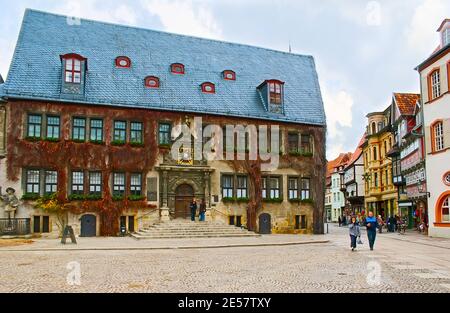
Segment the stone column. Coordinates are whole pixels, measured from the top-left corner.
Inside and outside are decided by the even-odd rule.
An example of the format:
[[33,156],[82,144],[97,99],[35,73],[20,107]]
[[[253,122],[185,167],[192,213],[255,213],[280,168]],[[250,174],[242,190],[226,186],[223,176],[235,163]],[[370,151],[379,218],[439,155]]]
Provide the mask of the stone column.
[[212,220],[211,211],[211,204],[210,185],[211,177],[210,172],[206,171],[204,174],[204,184],[205,188],[204,192],[205,196],[206,212],[205,218],[206,216],[206,221],[210,221]]
[[162,185],[163,193],[162,206],[160,210],[161,212],[161,220],[162,222],[166,222],[170,221],[170,214],[168,206],[168,179],[168,171],[164,170],[162,174]]

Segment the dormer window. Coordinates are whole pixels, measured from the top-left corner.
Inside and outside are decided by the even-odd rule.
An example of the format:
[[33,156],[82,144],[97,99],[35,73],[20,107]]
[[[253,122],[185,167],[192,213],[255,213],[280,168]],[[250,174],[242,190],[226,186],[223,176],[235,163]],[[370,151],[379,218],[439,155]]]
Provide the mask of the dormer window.
[[80,98],[84,97],[84,88],[86,76],[87,66],[87,59],[78,54],[70,53],[71,54],[62,55],[60,56],[62,64],[61,81],[62,81],[61,88],[61,95],[64,97],[76,98]]
[[201,85],[201,89],[203,93],[207,93],[214,94],[215,92],[215,85],[212,83],[206,82]]
[[280,114],[284,114],[284,82],[277,80],[267,80],[257,87],[258,91],[259,91],[263,101],[263,104],[268,112]]
[[236,79],[236,73],[233,71],[229,70],[225,70],[224,72],[223,70],[223,79],[228,80],[230,80],[235,81]]
[[81,82],[81,61],[77,59],[73,58],[69,58],[71,59],[66,59],[65,72],[65,82],[67,83],[71,83],[80,84]]
[[145,78],[145,87],[150,88],[159,88],[160,86],[160,82],[158,77],[150,76]]
[[271,81],[269,82],[270,102],[272,104],[277,104],[281,105],[282,103],[282,82],[278,81]]
[[177,63],[175,63],[171,65],[171,72],[174,74],[184,75],[185,73],[185,66],[183,64]]
[[131,66],[131,59],[125,56],[119,56],[121,57],[117,57],[115,61],[115,64],[117,68],[130,68]]

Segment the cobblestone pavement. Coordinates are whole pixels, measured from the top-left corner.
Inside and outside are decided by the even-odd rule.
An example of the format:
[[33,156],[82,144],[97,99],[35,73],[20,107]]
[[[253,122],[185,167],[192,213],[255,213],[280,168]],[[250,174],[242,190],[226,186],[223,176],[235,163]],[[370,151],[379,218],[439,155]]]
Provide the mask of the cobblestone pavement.
[[[435,246],[436,240],[407,234],[399,240],[398,234],[384,234],[378,237],[375,252],[368,251],[367,244],[361,246],[360,251],[352,253],[348,247],[348,230],[331,226],[329,235],[310,238],[329,239],[329,243],[320,243],[305,245],[203,249],[135,250],[124,250],[10,251],[0,248],[0,292],[284,292],[450,292],[450,246],[446,240],[439,240],[439,246]],[[74,269],[72,262],[79,262],[81,275],[80,286],[67,284],[67,277]],[[103,240],[115,248],[128,242],[123,237]],[[158,245],[153,241],[147,241],[141,245]],[[33,248],[44,243],[38,242],[26,247]],[[264,237],[260,240],[281,241]],[[99,239],[93,239],[97,244]],[[44,244],[53,246],[50,242]],[[233,239],[238,243],[240,239]]]

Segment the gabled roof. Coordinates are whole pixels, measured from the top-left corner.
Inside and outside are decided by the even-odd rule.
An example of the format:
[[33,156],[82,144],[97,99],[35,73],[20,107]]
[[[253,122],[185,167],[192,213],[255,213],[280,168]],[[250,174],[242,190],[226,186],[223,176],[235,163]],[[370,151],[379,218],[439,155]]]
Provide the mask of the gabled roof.
[[335,159],[331,161],[327,162],[327,177],[331,176],[333,173],[335,168],[342,166],[346,167],[345,166],[352,156],[352,153],[351,152],[347,153],[342,153]]
[[[61,65],[60,54],[75,53],[87,58],[89,66],[86,83],[84,100],[70,101],[90,104],[109,105],[175,111],[224,115],[326,126],[325,113],[313,57],[271,50],[250,46],[197,38],[82,19],[80,25],[68,25],[66,17],[27,9],[5,86],[6,97],[56,101],[66,101],[60,96],[61,82]],[[284,114],[270,113],[265,109],[256,88],[267,79],[277,79],[284,82]],[[149,90],[144,87],[144,78],[150,75],[160,77],[161,88]],[[132,62],[131,69],[119,69],[114,66],[114,59],[119,56],[128,56]],[[174,75],[169,71],[171,63],[183,63],[186,68],[186,76]],[[213,82],[216,86],[216,94],[202,94],[200,85],[205,82]],[[234,70],[237,76],[237,81],[223,80],[222,75],[223,70]]]
[[364,134],[360,140],[354,153],[353,153],[346,166],[346,168],[349,168],[351,166],[359,159],[363,152],[362,146],[364,143],[366,139],[366,134]]
[[407,93],[394,93],[393,97],[396,104],[402,116],[409,116],[414,115],[415,108],[417,104],[420,99],[420,95],[419,94]]
[[450,22],[450,19],[449,18],[445,18],[447,19],[444,19],[442,23],[440,25],[437,31],[438,32],[440,32],[444,26],[447,22]]

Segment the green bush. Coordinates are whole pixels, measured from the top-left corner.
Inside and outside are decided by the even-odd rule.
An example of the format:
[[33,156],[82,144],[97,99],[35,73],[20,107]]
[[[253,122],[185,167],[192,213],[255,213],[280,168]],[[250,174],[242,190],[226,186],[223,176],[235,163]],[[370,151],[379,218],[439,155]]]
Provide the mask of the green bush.
[[142,195],[130,195],[128,198],[129,201],[141,201],[145,200],[146,197]]
[[122,201],[126,198],[122,195],[113,195],[112,197],[112,201],[116,202],[121,201]]
[[111,145],[116,146],[122,146],[126,144],[126,142],[122,140],[115,140],[111,142]]
[[104,141],[100,140],[90,140],[89,142],[92,144],[100,145],[104,145]]
[[27,136],[25,139],[25,140],[33,142],[41,141],[42,139],[41,137]]
[[40,195],[39,194],[29,193],[25,193],[22,197],[21,199],[25,201],[34,201],[39,199],[40,197]]
[[56,143],[60,141],[60,139],[58,138],[47,138],[49,137],[45,138],[45,141],[50,142],[55,142]]
[[144,147],[144,144],[141,142],[130,142],[130,146],[135,147]]

